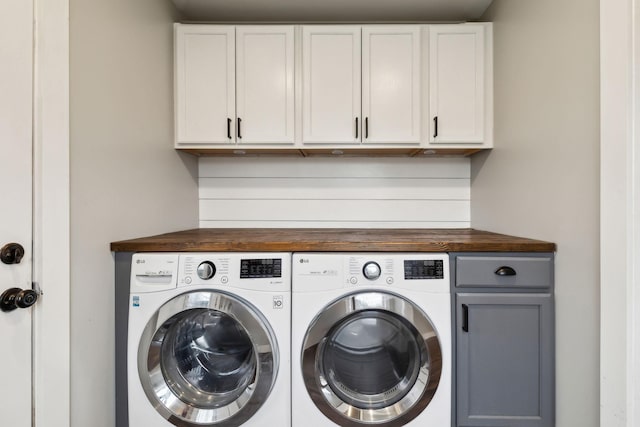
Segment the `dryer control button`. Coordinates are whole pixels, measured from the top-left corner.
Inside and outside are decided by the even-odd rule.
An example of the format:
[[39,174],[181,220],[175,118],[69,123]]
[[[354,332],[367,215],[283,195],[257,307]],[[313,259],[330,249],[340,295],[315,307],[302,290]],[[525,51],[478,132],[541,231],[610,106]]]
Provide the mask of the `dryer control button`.
[[375,262],[371,261],[366,263],[365,263],[363,267],[363,274],[366,278],[370,280],[374,280],[380,277],[381,273],[381,269],[379,264]]
[[350,283],[355,285],[355,283],[356,285],[358,281],[356,277],[351,277],[349,280]]
[[386,283],[390,285],[394,283],[394,281],[393,277],[390,276],[386,278]]
[[201,263],[200,263],[198,267],[197,268],[197,273],[198,277],[204,280],[208,280],[210,279],[215,275],[216,269],[215,265],[211,262],[209,261],[205,261]]
[[188,285],[192,283],[192,278],[189,276],[187,276],[186,278],[185,276],[184,283]]
[[221,283],[224,284],[228,283],[228,279],[229,280],[227,276],[222,276],[220,279]]

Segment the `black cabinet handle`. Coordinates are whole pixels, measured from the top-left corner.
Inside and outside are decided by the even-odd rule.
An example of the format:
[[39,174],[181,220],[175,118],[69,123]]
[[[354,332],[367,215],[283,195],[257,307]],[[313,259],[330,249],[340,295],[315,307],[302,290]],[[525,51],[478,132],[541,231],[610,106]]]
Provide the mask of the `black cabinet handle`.
[[514,276],[517,274],[515,270],[511,267],[507,266],[502,266],[496,270],[495,274],[499,276]]
[[240,140],[242,138],[241,131],[241,123],[242,119],[241,118],[237,118],[237,135]]
[[464,332],[468,332],[469,320],[468,304],[462,304],[462,329]]
[[231,127],[232,119],[228,118],[227,121],[227,127],[228,139],[232,139],[231,131]]
[[438,118],[436,115],[433,119],[434,123],[434,133],[433,137],[436,138],[438,135]]
[[365,139],[369,138],[368,137],[368,117],[366,117],[365,120]]
[[355,120],[355,138],[358,139],[358,134],[359,132],[358,127],[359,129],[358,122],[358,117],[356,117]]

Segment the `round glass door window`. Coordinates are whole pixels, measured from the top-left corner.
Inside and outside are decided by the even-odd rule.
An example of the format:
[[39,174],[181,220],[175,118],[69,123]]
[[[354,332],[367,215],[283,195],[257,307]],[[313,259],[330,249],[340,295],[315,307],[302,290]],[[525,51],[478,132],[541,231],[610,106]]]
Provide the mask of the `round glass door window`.
[[384,425],[402,425],[414,418],[427,406],[434,394],[439,382],[441,369],[441,351],[435,330],[426,315],[410,302],[397,295],[377,292],[369,292],[350,295],[332,303],[319,314],[307,331],[302,357],[303,375],[306,387],[316,406],[330,419],[341,426]]
[[402,318],[391,313],[375,310],[364,310],[345,319],[332,330],[322,344],[318,357],[323,377],[336,394],[345,402],[362,409],[374,409],[383,408],[394,404],[407,394],[416,381],[420,368],[421,357],[420,338],[415,329]]
[[177,396],[181,396],[186,403],[203,408],[215,408],[225,406],[237,400],[254,380],[256,371],[256,357],[250,337],[241,325],[227,314],[218,311],[205,309],[194,309],[174,316],[167,324],[166,332],[163,330],[156,333],[153,340],[158,340],[164,334],[161,352],[161,369],[167,384]]
[[273,385],[277,368],[277,347],[274,336],[266,320],[249,303],[234,296],[213,292],[200,291],[181,295],[163,305],[147,325],[143,334],[138,354],[138,363],[140,378],[146,394],[156,409],[170,422],[179,426],[212,426],[229,422],[238,425],[250,418],[265,401]]

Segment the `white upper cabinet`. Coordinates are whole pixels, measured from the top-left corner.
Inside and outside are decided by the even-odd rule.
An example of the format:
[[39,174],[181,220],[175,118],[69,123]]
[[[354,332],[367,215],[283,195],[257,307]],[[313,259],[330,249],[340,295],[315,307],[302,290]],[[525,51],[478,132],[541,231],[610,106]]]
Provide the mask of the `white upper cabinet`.
[[294,51],[294,26],[237,26],[236,31],[236,85],[237,133],[238,143],[247,144],[273,144],[294,142]]
[[175,25],[175,131],[176,145],[233,143],[236,139],[230,122],[235,122],[235,26],[189,25]]
[[303,121],[302,143],[347,144],[420,144],[420,25],[340,26],[313,25],[303,27],[302,58]]
[[338,26],[316,25],[302,27],[302,102],[303,106],[302,127],[302,143],[358,144],[361,137],[361,26]]
[[488,58],[485,49],[485,38],[491,36],[490,29],[483,24],[460,24],[456,25],[429,25],[429,108],[430,112],[429,123],[429,142],[433,144],[491,144],[492,116],[491,77],[486,71]]
[[281,144],[294,142],[294,35],[293,26],[233,26],[186,24],[176,24],[175,39],[176,147],[228,144]]
[[490,23],[457,24],[259,25],[175,24],[175,144],[178,148],[200,153],[237,154],[271,152],[302,155],[320,154],[427,155],[469,154],[481,149],[493,147],[493,124],[492,27]]
[[420,93],[420,25],[399,25],[397,26],[363,26],[362,61],[363,74],[362,83],[362,105],[364,125],[363,143],[389,144],[420,143]]

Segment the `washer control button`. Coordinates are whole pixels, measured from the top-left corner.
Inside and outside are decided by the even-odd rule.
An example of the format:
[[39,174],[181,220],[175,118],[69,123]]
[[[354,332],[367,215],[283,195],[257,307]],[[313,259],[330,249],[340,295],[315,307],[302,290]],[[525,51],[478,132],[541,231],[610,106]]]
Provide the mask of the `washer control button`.
[[370,280],[374,280],[380,277],[381,273],[381,269],[379,264],[375,262],[371,261],[366,263],[365,263],[363,267],[363,274],[366,278]]
[[222,284],[224,284],[228,283],[228,279],[229,280],[227,276],[222,276],[220,279]]
[[192,283],[192,278],[189,276],[187,276],[186,278],[185,276],[184,283],[188,285]]
[[216,269],[215,265],[211,262],[209,261],[205,261],[201,263],[200,263],[198,267],[197,268],[197,273],[198,277],[204,280],[208,280],[210,279],[215,275]]
[[349,280],[350,283],[355,285],[356,283],[357,285],[358,279],[355,277],[351,277]]
[[386,283],[390,285],[394,283],[394,281],[393,277],[390,276],[386,278]]

